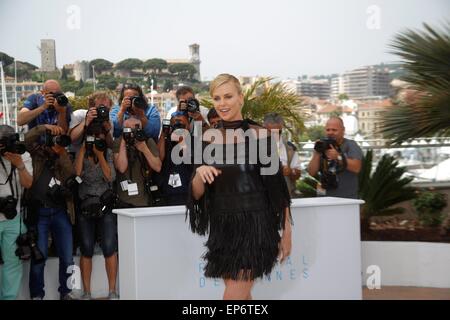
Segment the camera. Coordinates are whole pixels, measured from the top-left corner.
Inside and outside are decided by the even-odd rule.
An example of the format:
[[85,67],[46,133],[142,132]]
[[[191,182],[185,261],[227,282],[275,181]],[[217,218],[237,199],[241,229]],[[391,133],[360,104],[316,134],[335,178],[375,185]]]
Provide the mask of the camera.
[[[132,96],[127,99],[130,99],[131,105],[137,108],[144,110],[147,108],[147,103],[145,99],[143,97],[139,96]],[[129,113],[131,111],[129,107],[128,110]]]
[[179,106],[179,110],[181,111],[185,111],[193,113],[201,111],[200,110],[200,104],[198,100],[194,98],[190,98],[185,101],[180,101]]
[[147,179],[146,183],[145,184],[145,189],[147,192],[151,197],[152,205],[155,206],[159,206],[163,204],[162,199],[163,201],[163,197],[160,190],[159,189],[158,185],[151,180],[152,179]]
[[[57,92],[57,93],[50,92],[57,102],[59,106],[65,107],[68,105],[69,101],[67,97],[61,92]],[[52,105],[48,107],[50,108],[54,108],[54,106]]]
[[22,260],[28,260],[31,258],[36,263],[42,263],[45,259],[43,255],[39,249],[37,245],[37,236],[38,238],[37,232],[33,229],[29,229],[26,233],[20,234],[16,240],[17,248],[15,252],[16,256],[17,256]]
[[70,177],[62,184],[56,180],[47,190],[46,195],[52,201],[56,204],[61,205],[65,205],[66,197],[71,195],[75,192],[78,185],[82,183],[82,181],[80,177],[74,175]]
[[102,212],[104,212],[116,207],[117,207],[119,200],[118,196],[111,189],[107,189],[100,197],[100,202],[102,206]]
[[98,122],[102,123],[105,121],[109,121],[109,110],[106,106],[102,105],[100,105],[100,106],[96,108],[97,116],[98,117],[94,118],[94,122]]
[[89,156],[93,155],[94,150],[94,146],[95,146],[97,150],[103,152],[105,151],[107,146],[106,141],[106,140],[94,137],[95,136],[88,135],[87,137],[86,135],[86,140],[85,144],[86,152],[88,155]]
[[322,187],[326,190],[330,190],[338,188],[338,177],[337,175],[338,165],[337,161],[333,160],[331,160],[326,162],[326,168],[324,168],[320,171],[319,176],[320,174],[320,180]]
[[53,145],[58,145],[62,147],[66,147],[71,144],[71,140],[70,136],[66,135],[53,136],[50,130],[46,130],[45,139],[44,145],[50,147],[55,146]]
[[164,133],[165,137],[168,137],[170,135],[171,131],[171,124],[169,119],[163,119],[162,124],[162,132]]
[[0,140],[0,154],[3,155],[7,152],[15,153],[17,154],[21,154],[25,153],[26,149],[25,145],[24,144],[24,139],[23,134],[20,134],[17,133],[4,137]]
[[326,150],[330,149],[331,147],[332,146],[336,148],[337,147],[337,143],[335,139],[327,137],[325,138],[321,138],[320,140],[316,142],[313,149],[319,153],[323,153],[322,154],[326,152]]
[[16,207],[17,205],[17,199],[16,199],[11,195],[10,195],[6,197],[0,197],[0,212],[4,214],[5,217],[9,220],[10,220],[16,217],[17,213]]
[[139,124],[136,124],[135,128],[124,127],[123,132],[123,137],[127,144],[129,145],[134,144],[135,140],[140,141],[146,141],[147,137],[143,129],[139,128]]

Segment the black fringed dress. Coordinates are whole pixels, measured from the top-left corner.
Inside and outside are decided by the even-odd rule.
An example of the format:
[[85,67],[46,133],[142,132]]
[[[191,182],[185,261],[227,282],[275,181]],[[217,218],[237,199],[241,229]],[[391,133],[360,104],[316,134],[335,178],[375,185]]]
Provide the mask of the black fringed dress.
[[[192,198],[192,179],[189,188],[189,197],[187,205],[187,214],[189,218],[191,230],[201,235],[210,233],[206,243],[207,251],[203,256],[206,261],[205,270],[205,277],[239,280],[253,280],[271,272],[277,260],[279,249],[280,236],[279,232],[284,226],[286,208],[290,207],[290,196],[279,164],[278,173],[271,175],[261,175],[260,171],[263,166],[258,155],[256,163],[250,156],[249,147],[252,139],[245,139],[245,142],[234,143],[235,151],[234,164],[210,164],[222,171],[212,184],[205,183],[205,193],[202,198],[197,201]],[[241,129],[245,131],[251,128],[257,131],[262,128],[250,119],[230,122],[221,122],[222,129]],[[242,152],[236,151],[238,143],[245,143],[245,156],[243,161]],[[270,146],[270,136],[266,136],[258,143],[265,143]],[[223,155],[225,155],[225,143],[223,146]]]

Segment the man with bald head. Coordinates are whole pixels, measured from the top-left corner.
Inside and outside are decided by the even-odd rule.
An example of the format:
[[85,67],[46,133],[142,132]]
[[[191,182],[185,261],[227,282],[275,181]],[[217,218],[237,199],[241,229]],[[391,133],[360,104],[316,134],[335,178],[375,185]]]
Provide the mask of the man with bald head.
[[362,158],[362,151],[355,141],[344,138],[345,128],[342,119],[338,117],[332,117],[327,121],[325,129],[327,137],[336,140],[336,146],[330,145],[330,147],[322,153],[314,150],[313,155],[308,167],[308,172],[311,176],[315,176],[319,172],[322,178],[325,172],[330,172],[330,163],[337,168],[336,176],[337,184],[336,188],[331,187],[326,190],[326,196],[358,199],[358,174],[361,170]]
[[31,129],[39,125],[59,125],[66,133],[70,122],[70,118],[72,109],[69,103],[67,106],[60,106],[54,96],[54,94],[62,93],[59,83],[55,80],[47,80],[44,84],[40,94],[39,93],[30,95],[24,103],[23,107],[19,112],[17,121],[19,126],[28,124],[28,128]]

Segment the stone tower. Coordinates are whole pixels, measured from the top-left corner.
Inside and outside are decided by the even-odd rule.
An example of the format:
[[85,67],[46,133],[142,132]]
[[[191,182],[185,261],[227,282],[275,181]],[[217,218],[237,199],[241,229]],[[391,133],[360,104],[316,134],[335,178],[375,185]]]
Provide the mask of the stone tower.
[[56,70],[56,57],[55,40],[51,39],[41,39],[41,49],[40,47],[41,55],[41,70],[47,72],[51,72]]
[[197,71],[197,72],[194,76],[195,79],[199,81],[201,81],[200,66],[201,61],[200,60],[199,49],[199,45],[197,44],[192,44],[189,46],[190,52],[190,60],[191,64],[193,64]]

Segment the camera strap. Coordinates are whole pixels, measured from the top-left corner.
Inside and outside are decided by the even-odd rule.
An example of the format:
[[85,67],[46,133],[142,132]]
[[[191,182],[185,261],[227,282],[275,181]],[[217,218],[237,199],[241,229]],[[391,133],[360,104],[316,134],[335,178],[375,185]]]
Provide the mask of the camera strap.
[[[16,182],[15,189],[15,194],[12,182],[12,178],[15,172],[15,168],[11,163],[11,171],[8,176],[6,181],[4,183],[0,183],[0,185],[5,185],[6,183],[10,183],[9,184],[11,191],[13,197],[18,197],[19,193],[17,184]],[[0,157],[0,162],[6,174],[7,172],[7,170],[2,158],[3,157]]]

